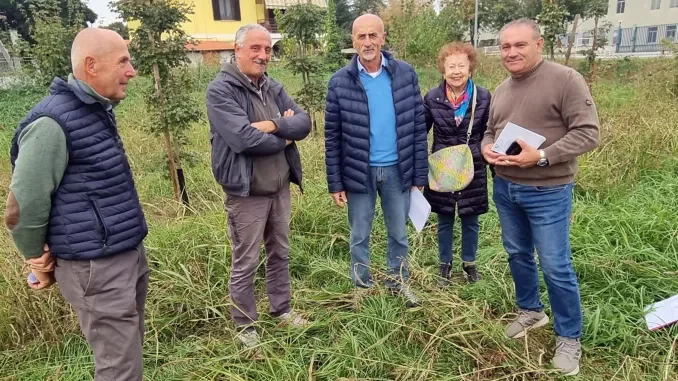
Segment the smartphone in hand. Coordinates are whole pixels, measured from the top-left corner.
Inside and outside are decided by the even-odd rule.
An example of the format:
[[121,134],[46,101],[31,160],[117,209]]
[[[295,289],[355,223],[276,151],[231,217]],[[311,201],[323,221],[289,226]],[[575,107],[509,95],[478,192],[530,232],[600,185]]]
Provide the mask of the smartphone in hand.
[[514,156],[519,155],[522,151],[522,147],[515,141],[507,148],[506,153],[507,156]]

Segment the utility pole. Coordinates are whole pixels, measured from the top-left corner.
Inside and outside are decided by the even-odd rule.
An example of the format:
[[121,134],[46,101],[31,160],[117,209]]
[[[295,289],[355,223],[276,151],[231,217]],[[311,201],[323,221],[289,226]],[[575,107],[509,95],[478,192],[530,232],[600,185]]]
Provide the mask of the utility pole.
[[479,0],[475,0],[475,16],[474,35],[474,45],[477,49],[479,40],[478,29],[478,14],[479,4]]

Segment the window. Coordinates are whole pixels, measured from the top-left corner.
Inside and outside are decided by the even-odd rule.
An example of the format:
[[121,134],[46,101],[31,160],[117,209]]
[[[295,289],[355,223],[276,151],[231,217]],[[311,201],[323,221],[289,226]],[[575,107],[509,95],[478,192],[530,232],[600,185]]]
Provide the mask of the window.
[[214,20],[228,20],[237,21],[241,20],[239,0],[212,0]]
[[617,9],[616,13],[619,14],[624,13],[626,0],[617,0]]
[[579,39],[577,46],[589,46],[591,43],[592,38],[592,34],[591,32],[587,32],[581,35],[583,36],[580,38]]
[[649,27],[648,30],[647,43],[649,44],[653,44],[657,43],[657,41],[658,27],[654,26],[655,27]]
[[673,8],[678,8],[678,0],[670,0],[670,7]]
[[657,10],[661,8],[661,0],[651,0],[651,10]]
[[676,39],[677,29],[678,29],[677,25],[668,25],[666,31],[665,38],[671,41],[674,41],[675,43]]

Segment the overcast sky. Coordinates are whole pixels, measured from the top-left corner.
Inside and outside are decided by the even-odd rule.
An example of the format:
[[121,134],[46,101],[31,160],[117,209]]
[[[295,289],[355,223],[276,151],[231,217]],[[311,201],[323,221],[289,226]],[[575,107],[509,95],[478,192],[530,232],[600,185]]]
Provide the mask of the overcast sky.
[[111,0],[88,0],[87,2],[89,7],[98,15],[98,18],[94,25],[107,25],[113,22],[117,21],[121,21],[117,14],[112,12],[109,8],[108,4]]

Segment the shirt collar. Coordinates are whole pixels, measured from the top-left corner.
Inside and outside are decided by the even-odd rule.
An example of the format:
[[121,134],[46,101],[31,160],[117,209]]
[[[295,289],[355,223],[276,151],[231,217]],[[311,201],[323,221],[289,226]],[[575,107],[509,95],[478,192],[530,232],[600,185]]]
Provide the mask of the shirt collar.
[[71,73],[68,77],[68,83],[72,86],[78,87],[82,91],[92,97],[97,101],[103,105],[109,111],[113,109],[113,107],[117,106],[119,102],[117,101],[112,101],[104,97],[99,94],[87,83],[83,81],[78,79]]
[[367,71],[361,63],[359,58],[357,61],[358,69],[359,73],[363,72],[367,74],[375,77],[382,73],[382,69],[383,67],[387,67],[388,63],[388,59],[385,57],[383,53],[381,53],[381,66],[377,72],[373,73],[368,73]]
[[262,90],[267,81],[266,75],[265,74],[260,77],[258,81],[259,82],[258,84],[253,81],[252,80],[252,79],[242,72],[242,71],[236,63],[235,65],[238,69],[254,88],[255,90],[260,91]]

